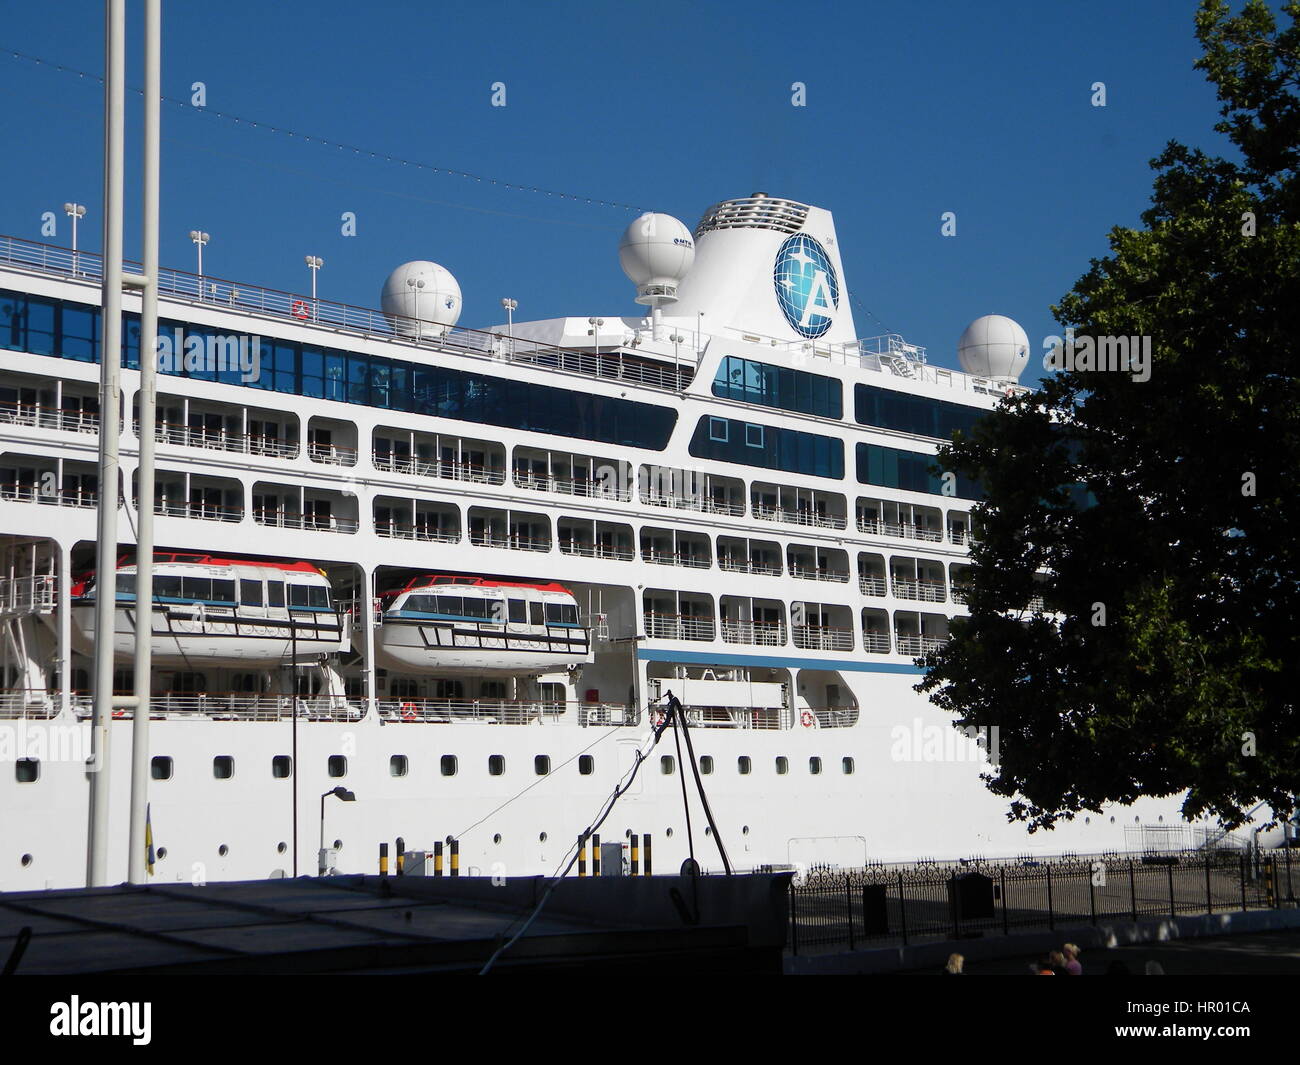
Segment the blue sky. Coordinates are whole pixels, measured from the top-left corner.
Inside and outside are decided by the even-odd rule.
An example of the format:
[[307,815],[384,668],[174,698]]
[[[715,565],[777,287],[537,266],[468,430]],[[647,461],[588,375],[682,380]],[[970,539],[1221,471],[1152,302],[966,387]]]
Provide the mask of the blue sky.
[[[193,82],[205,82],[208,108],[419,162],[678,215],[692,227],[709,204],[759,190],[833,210],[860,336],[896,331],[929,348],[931,361],[955,367],[955,341],[969,320],[991,311],[1022,322],[1035,349],[1055,328],[1048,309],[1105,250],[1110,226],[1136,224],[1151,192],[1149,161],[1171,138],[1221,151],[1213,89],[1194,71],[1193,0],[990,3],[696,3],[660,0],[653,5],[487,2],[472,5],[320,2],[309,5],[226,2],[164,4],[164,95],[189,101]],[[163,132],[162,262],[192,270],[194,227],[211,233],[204,268],[213,275],[299,292],[310,285],[303,255],[321,255],[321,296],[373,307],[389,269],[412,258],[433,258],[457,275],[465,296],[464,326],[500,321],[502,295],[518,299],[517,319],[639,313],[617,262],[617,238],[636,212],[509,189],[328,148],[175,105],[166,105]],[[10,149],[0,171],[0,232],[40,240],[41,214],[72,198],[89,206],[80,245],[100,247],[102,89],[97,82],[0,53],[0,136]],[[0,0],[0,47],[102,74],[102,7],[94,0],[39,5]],[[128,140],[128,256],[138,256],[138,124]],[[130,86],[139,86],[139,2],[131,0]],[[957,236],[939,235],[944,211],[957,214]],[[807,107],[790,106],[794,81],[807,85]],[[492,83],[505,82],[507,107],[491,107]],[[357,236],[340,233],[345,210],[357,213]],[[1090,104],[1096,81],[1105,82],[1107,106]]]

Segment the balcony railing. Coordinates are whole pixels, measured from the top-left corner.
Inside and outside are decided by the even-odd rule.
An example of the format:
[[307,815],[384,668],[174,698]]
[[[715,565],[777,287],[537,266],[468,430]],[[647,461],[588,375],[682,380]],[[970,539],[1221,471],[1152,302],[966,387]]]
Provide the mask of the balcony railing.
[[932,650],[937,650],[945,646],[948,642],[949,637],[906,635],[899,634],[896,638],[899,654],[917,657]]
[[642,554],[643,561],[650,564],[679,566],[688,568],[705,569],[711,568],[711,563],[708,558],[680,552],[667,552],[650,549],[643,549]]
[[806,508],[787,509],[754,502],[752,506],[753,517],[760,520],[785,522],[804,526],[837,529],[845,529],[847,520],[843,515],[825,514]]
[[0,579],[0,613],[7,614],[24,613],[48,613],[57,606],[57,580],[56,576],[45,574]]
[[646,635],[651,638],[702,641],[711,641],[715,639],[715,627],[713,618],[687,615],[675,615],[645,612]]
[[433,542],[455,543],[460,541],[459,529],[441,528],[435,525],[419,523],[409,524],[387,521],[375,523],[375,531],[377,535],[388,538]]
[[[57,690],[35,689],[0,689],[0,719],[6,720],[25,719],[45,720],[54,717],[58,712],[60,694]],[[22,757],[22,752],[20,748],[10,757]],[[88,757],[90,752],[87,750],[83,753]]]
[[474,546],[511,550],[538,552],[549,552],[551,548],[551,542],[549,538],[537,538],[518,535],[508,535],[504,536],[487,533],[479,533],[471,532],[469,537],[470,543]]
[[0,485],[0,500],[80,508],[95,508],[98,500],[97,493],[81,490],[55,489],[47,492],[38,484],[10,483]]
[[376,470],[474,483],[499,485],[505,482],[505,469],[501,466],[487,466],[471,463],[445,460],[422,459],[385,453],[375,452],[372,457]]
[[274,527],[300,529],[310,531],[321,531],[353,534],[357,532],[359,527],[359,519],[283,510],[258,509],[254,511],[254,520],[260,524]]
[[903,578],[895,576],[892,581],[894,595],[899,598],[925,601],[930,602],[946,602],[946,592],[944,582],[923,579]]
[[561,553],[601,559],[625,561],[632,561],[635,557],[635,552],[629,547],[619,547],[593,544],[561,539],[559,545]]
[[792,629],[794,643],[798,648],[809,649],[843,651],[852,650],[854,645],[854,637],[851,629],[822,626],[794,625]]
[[804,566],[792,565],[789,571],[791,577],[829,582],[848,583],[851,575],[846,571]]
[[[264,721],[287,720],[293,717],[295,700],[291,695],[235,692],[171,693],[155,693],[150,696],[150,719],[190,720],[237,720]],[[364,714],[363,701],[342,696],[304,696],[296,700],[298,717],[303,720],[324,721],[358,721]],[[78,719],[84,719],[92,715],[93,697],[82,692],[73,696],[73,710]],[[132,720],[133,710],[114,711],[114,719]]]
[[99,416],[97,411],[84,411],[78,408],[59,409],[13,402],[2,402],[0,406],[0,424],[6,424],[84,433],[99,433]]
[[630,490],[626,487],[619,488],[601,479],[554,477],[523,472],[516,470],[514,476],[514,482],[517,486],[534,491],[564,494],[580,497],[610,499],[625,501],[630,500]]
[[777,730],[792,728],[792,714],[788,709],[775,707],[735,707],[690,705],[682,707],[691,727],[712,728]]
[[682,495],[642,492],[641,501],[646,505],[674,509],[684,509],[729,516],[744,516],[744,503],[717,500],[702,494],[692,494]]
[[[298,442],[264,435],[229,432],[212,432],[178,423],[159,422],[155,429],[155,437],[158,442],[171,445],[278,458],[296,458],[299,452]],[[135,430],[138,436],[139,426],[138,419],[135,424]]]
[[786,642],[785,627],[782,622],[773,622],[734,620],[723,618],[721,624],[721,629],[724,642],[767,646],[781,646]]
[[620,703],[584,703],[546,700],[526,701],[495,699],[399,698],[390,696],[378,703],[380,718],[392,722],[442,724],[469,721],[497,724],[530,725],[568,722],[576,724],[628,725],[636,723],[636,709]]
[[857,527],[860,532],[872,535],[932,542],[942,542],[943,534],[941,530],[906,522],[902,523],[890,522],[879,519],[860,516],[857,519]]
[[870,653],[885,654],[890,653],[890,638],[887,632],[879,630],[865,630],[863,634],[863,650]]
[[886,593],[886,582],[884,577],[880,576],[861,576],[859,579],[859,586],[862,594],[874,596],[884,596]]
[[329,444],[309,443],[307,448],[308,456],[313,462],[343,466],[356,466],[358,453],[356,448]]
[[782,572],[781,564],[776,563],[753,560],[731,558],[726,556],[719,556],[718,567],[724,571],[779,576]]
[[154,507],[154,515],[189,519],[237,523],[242,521],[244,513],[242,508],[208,504],[180,502],[176,503],[156,499]]

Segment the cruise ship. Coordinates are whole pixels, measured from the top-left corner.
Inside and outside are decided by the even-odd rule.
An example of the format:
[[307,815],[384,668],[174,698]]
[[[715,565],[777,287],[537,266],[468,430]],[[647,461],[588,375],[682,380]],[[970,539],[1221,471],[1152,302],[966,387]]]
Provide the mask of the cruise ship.
[[[477,330],[458,326],[462,295],[453,273],[433,261],[398,266],[373,310],[181,271],[161,272],[155,498],[137,498],[140,295],[124,294],[120,545],[115,574],[95,573],[101,258],[92,254],[0,236],[0,761],[0,891],[85,884],[90,692],[97,597],[115,596],[116,689],[130,693],[136,627],[149,625],[153,659],[148,799],[153,881],[200,881],[377,871],[381,844],[421,853],[455,841],[463,875],[554,874],[616,788],[632,779],[601,831],[604,841],[652,838],[654,871],[675,872],[692,852],[706,870],[722,869],[720,842],[737,869],[1188,846],[1211,830],[1181,820],[1179,795],[1083,815],[1049,832],[1027,833],[980,781],[996,754],[995,736],[964,736],[915,689],[924,652],[945,642],[961,601],[978,486],[934,472],[937,446],[1018,390],[1029,347],[1021,327],[997,314],[975,320],[956,347],[962,370],[941,368],[898,335],[858,339],[831,212],[761,193],[711,206],[693,230],[663,213],[632,219],[618,248],[634,311],[517,322]],[[126,879],[132,710],[115,711],[109,732],[109,879]],[[680,755],[670,732],[654,740],[670,698],[683,707],[719,839],[698,812],[688,838]],[[155,512],[154,601],[136,603],[133,537],[141,505]]]

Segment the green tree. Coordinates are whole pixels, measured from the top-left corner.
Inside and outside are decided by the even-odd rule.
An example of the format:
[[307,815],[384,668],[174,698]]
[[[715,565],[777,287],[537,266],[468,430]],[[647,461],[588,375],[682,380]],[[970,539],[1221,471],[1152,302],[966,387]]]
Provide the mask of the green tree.
[[1196,34],[1204,50],[1196,65],[1218,89],[1222,120],[1214,127],[1236,147],[1228,160],[1171,141],[1152,165],[1157,177],[1143,229],[1113,228],[1109,248],[1053,310],[1060,324],[1082,336],[1151,337],[1151,376],[1072,369],[1049,374],[1039,392],[1012,399],[939,454],[942,466],[981,480],[988,498],[974,508],[978,539],[972,544],[968,618],[954,619],[948,646],[926,656],[923,690],[961,726],[1000,726],[1000,765],[985,778],[992,791],[1011,800],[1008,815],[1035,830],[1107,802],[1187,792],[1185,816],[1213,815],[1234,827],[1260,802],[1286,817],[1300,792],[1300,567],[1300,388],[1296,377],[1300,306],[1300,186],[1295,169],[1300,145],[1300,2],[1282,7],[1291,24],[1281,29],[1266,4],[1252,0],[1235,17],[1221,0],[1204,0],[1196,14]]

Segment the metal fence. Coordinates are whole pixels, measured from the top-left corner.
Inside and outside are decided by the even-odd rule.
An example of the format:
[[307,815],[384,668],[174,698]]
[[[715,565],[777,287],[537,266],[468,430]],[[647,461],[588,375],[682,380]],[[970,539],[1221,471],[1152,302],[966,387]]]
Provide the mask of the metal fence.
[[1296,905],[1300,879],[1300,855],[1286,848],[1264,852],[1198,851],[1140,856],[1109,854],[1055,859],[872,866],[856,870],[814,870],[795,880],[791,889],[791,947],[794,953],[908,943],[924,939],[955,939],[1118,920],[1199,915]]

